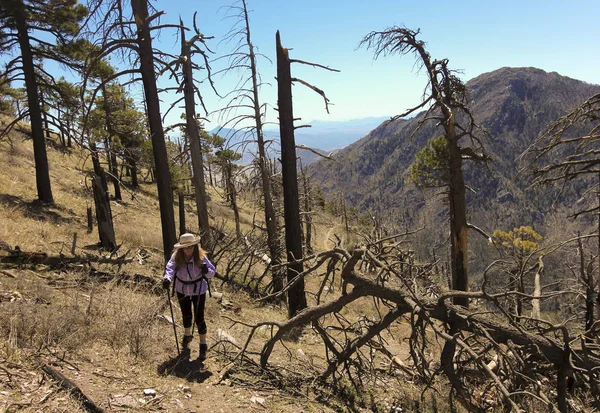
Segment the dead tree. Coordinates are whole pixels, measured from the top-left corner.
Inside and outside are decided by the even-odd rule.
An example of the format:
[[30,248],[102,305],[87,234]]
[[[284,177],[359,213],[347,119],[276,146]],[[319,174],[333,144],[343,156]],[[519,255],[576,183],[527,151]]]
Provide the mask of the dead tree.
[[[196,110],[195,96],[197,95],[202,108],[207,113],[202,97],[198,88],[194,83],[193,70],[203,68],[193,62],[193,57],[198,54],[202,56],[209,82],[214,89],[211,77],[211,71],[206,51],[200,48],[199,44],[209,51],[205,41],[211,38],[202,35],[196,26],[196,13],[194,13],[194,25],[195,34],[190,40],[186,40],[185,33],[186,29],[180,19],[181,47],[181,55],[176,63],[181,66],[182,77],[178,90],[183,90],[185,106],[185,125],[186,135],[189,140],[193,175],[192,179],[195,191],[196,205],[199,227],[203,246],[212,245],[211,241],[207,199],[202,150],[198,124],[199,119]],[[170,108],[177,106],[182,99],[178,99]]]
[[292,82],[288,50],[282,47],[278,30],[276,36],[277,61],[278,105],[281,145],[281,156],[283,187],[286,247],[287,255],[287,261],[294,264],[288,265],[287,274],[288,283],[296,282],[288,293],[288,315],[290,319],[307,306],[304,288],[304,279],[298,279],[297,275],[303,273],[302,255],[302,235],[298,193],[294,131],[294,125],[292,95]]
[[[465,85],[453,73],[448,66],[448,59],[433,60],[424,47],[425,43],[417,38],[419,32],[401,27],[393,27],[380,32],[371,32],[363,38],[360,45],[374,50],[374,58],[396,54],[404,55],[413,53],[426,72],[429,84],[422,103],[391,119],[394,120],[404,117],[422,108],[427,108],[426,115],[420,125],[429,120],[433,120],[441,124],[448,151],[447,163],[449,172],[448,197],[450,212],[451,262],[452,272],[452,289],[468,291],[468,243],[467,239],[468,229],[466,208],[465,185],[462,167],[464,159],[484,161],[488,158],[483,151],[481,143],[473,133],[477,127],[467,107],[468,95]],[[468,299],[456,296],[455,304],[468,306]],[[470,140],[472,145],[466,147],[461,143],[465,140]]]
[[[239,5],[230,6],[230,16],[236,18],[234,25],[226,37],[225,41],[233,41],[240,37],[235,50],[224,57],[229,59],[229,66],[225,71],[237,70],[241,68],[249,71],[247,81],[252,87],[232,91],[227,106],[222,110],[222,114],[227,114],[234,110],[241,109],[248,109],[249,113],[244,113],[231,117],[223,126],[230,126],[244,134],[247,132],[255,138],[258,152],[256,163],[259,171],[264,207],[264,215],[268,246],[271,263],[271,268],[278,268],[272,272],[271,289],[275,292],[281,291],[284,286],[282,269],[279,265],[282,261],[282,250],[279,219],[273,200],[274,196],[267,142],[265,140],[263,130],[266,105],[261,104],[259,93],[263,83],[260,76],[257,59],[264,56],[257,53],[251,39],[251,30],[246,0],[240,0]],[[240,145],[245,147],[248,142],[242,141]],[[249,126],[244,126],[244,121],[249,121]]]
[[[482,162],[487,160],[480,141],[473,132],[477,127],[466,105],[468,98],[467,89],[461,81],[448,67],[448,59],[433,60],[424,47],[424,42],[416,38],[420,32],[401,27],[393,27],[380,32],[371,32],[362,39],[361,45],[374,50],[374,58],[395,54],[403,55],[413,53],[426,72],[429,81],[428,90],[422,103],[391,119],[395,120],[408,115],[422,108],[428,108],[419,128],[427,121],[433,120],[441,124],[448,152],[446,161],[448,168],[448,198],[450,214],[450,232],[451,248],[450,255],[452,280],[451,285],[453,290],[468,291],[468,229],[466,203],[466,189],[462,167],[464,158]],[[448,377],[454,389],[463,399],[467,396],[454,369],[454,359],[457,344],[456,340],[447,340],[441,355],[442,368]],[[455,304],[468,307],[468,295],[454,295],[453,299]],[[469,139],[472,146],[462,146],[461,140]],[[451,328],[449,332],[450,337],[457,334],[458,330]]]
[[[583,397],[587,387],[592,394],[598,390],[598,377],[592,372],[600,366],[600,357],[595,346],[589,345],[572,325],[560,324],[556,325],[540,320],[523,324],[517,322],[500,300],[507,292],[491,293],[487,291],[494,263],[485,271],[482,291],[465,292],[454,290],[432,295],[424,289],[415,287],[411,272],[422,272],[425,278],[417,282],[425,283],[432,274],[430,265],[419,266],[414,263],[410,268],[403,262],[405,254],[398,254],[398,250],[388,250],[375,254],[370,247],[347,251],[339,247],[301,259],[306,268],[297,278],[325,275],[324,269],[332,259],[340,266],[345,291],[325,303],[308,308],[284,322],[265,321],[252,326],[247,343],[251,342],[260,326],[270,326],[272,334],[262,345],[259,363],[264,368],[269,368],[269,359],[276,345],[294,330],[310,324],[322,340],[327,356],[317,379],[335,383],[342,377],[352,382],[359,389],[368,376],[379,374],[374,366],[383,357],[388,360],[394,357],[387,349],[388,340],[402,340],[387,330],[399,321],[410,324],[410,364],[403,367],[412,371],[414,380],[430,385],[441,379],[441,370],[434,367],[430,349],[435,343],[430,334],[444,341],[452,341],[456,349],[455,366],[462,390],[456,399],[469,411],[482,411],[491,407],[478,394],[484,390],[509,411],[540,411],[567,412],[571,393],[578,382],[580,391],[575,398]],[[351,321],[341,316],[342,310],[363,297],[376,304],[378,316]],[[548,302],[557,298],[556,294],[522,295],[523,300]],[[457,295],[478,303],[469,308],[452,303]],[[359,267],[364,259],[377,271],[375,276],[364,274]],[[548,249],[548,255],[557,253],[557,249]],[[596,398],[591,404],[598,405],[600,399]]]
[[312,222],[313,206],[311,190],[310,183],[308,176],[303,168],[301,161],[300,163],[300,167],[303,185],[304,210],[303,212],[305,228],[305,236],[303,237],[305,246],[305,250],[307,254],[313,254],[312,241],[312,229],[313,225]]
[[334,71],[337,71],[317,64],[289,58],[288,49],[282,46],[279,31],[276,32],[278,100],[278,106],[281,146],[281,157],[284,203],[284,210],[287,259],[291,264],[287,266],[287,274],[288,284],[295,280],[288,292],[288,316],[292,317],[307,306],[304,288],[304,280],[296,276],[303,272],[302,259],[302,236],[297,178],[296,149],[294,134],[294,123],[292,93],[292,82],[298,82],[310,88],[318,93],[324,98],[327,112],[329,101],[322,90],[300,79],[291,77],[291,63],[295,62],[319,67]]
[[109,250],[113,250],[116,249],[116,242],[112,216],[108,194],[104,189],[102,183],[102,178],[99,176],[95,176],[92,180],[92,184],[96,213],[96,219],[98,227],[98,232],[100,240],[100,246]]
[[[163,243],[164,259],[168,260],[171,254],[172,247],[177,239],[176,235],[170,175],[164,130],[162,124],[158,91],[155,73],[155,64],[164,65],[164,60],[155,58],[155,51],[152,45],[152,40],[154,31],[174,25],[161,25],[153,26],[162,13],[149,14],[148,0],[130,0],[128,9],[127,2],[120,0],[97,0],[90,3],[90,8],[96,11],[97,15],[92,17],[97,19],[98,25],[90,35],[99,34],[102,40],[101,50],[90,54],[88,67],[94,67],[93,61],[99,62],[115,52],[133,52],[138,66],[123,70],[105,79],[101,83],[93,92],[89,105],[93,104],[96,95],[103,86],[114,79],[127,75],[140,76],[144,87],[144,93],[154,157],[155,169],[155,178],[157,183]],[[129,9],[131,16],[125,16]]]
[[[600,209],[600,173],[598,166],[600,159],[597,148],[600,141],[600,94],[596,94],[578,106],[569,113],[553,122],[525,152],[521,158],[524,165],[521,170],[521,174],[530,170],[534,175],[533,185],[551,185],[555,183],[562,183],[566,185],[584,182],[593,182],[596,187],[596,205],[575,211],[572,216],[577,217],[583,214],[597,214]],[[596,274],[597,284],[595,288],[597,313],[600,317],[600,274]],[[598,252],[597,256],[600,261],[600,214],[597,222]],[[593,320],[589,319],[588,323],[593,324]],[[600,273],[600,265],[597,265],[598,271]]]

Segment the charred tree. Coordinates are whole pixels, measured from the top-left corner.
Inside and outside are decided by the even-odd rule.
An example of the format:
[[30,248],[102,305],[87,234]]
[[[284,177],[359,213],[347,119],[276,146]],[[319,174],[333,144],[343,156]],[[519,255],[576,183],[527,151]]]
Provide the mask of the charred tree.
[[147,0],[130,0],[137,28],[137,43],[140,60],[140,65],[139,69],[142,77],[146,102],[156,170],[155,178],[157,182],[161,220],[164,257],[166,262],[170,257],[172,249],[177,240],[175,228],[173,205],[173,196],[171,188],[170,175],[164,132],[161,119],[159,99],[154,68],[154,63],[150,22],[159,16],[149,16]]
[[22,67],[25,83],[33,143],[36,175],[36,185],[39,200],[46,203],[53,203],[53,198],[50,179],[45,137],[36,78],[34,67],[34,60],[31,48],[28,25],[26,19],[26,13],[25,8],[21,0],[12,1],[14,9],[15,24],[18,35],[18,42],[20,46],[22,61]]
[[121,192],[119,184],[117,160],[113,145],[112,137],[114,136],[111,113],[113,109],[109,98],[107,92],[106,84],[103,83],[102,89],[103,103],[105,111],[105,126],[107,134],[105,139],[106,153],[108,163],[108,167],[110,175],[110,179],[113,184],[114,192],[114,196],[116,200],[122,200]]
[[240,5],[236,5],[229,8],[235,13],[236,22],[227,36],[228,41],[239,36],[238,45],[235,51],[226,57],[230,59],[230,66],[227,70],[236,70],[241,67],[247,69],[249,73],[243,84],[248,83],[251,87],[240,89],[232,92],[234,96],[230,101],[224,112],[228,111],[232,108],[247,108],[250,113],[234,116],[228,123],[232,123],[235,128],[243,120],[248,120],[251,125],[244,129],[256,139],[258,154],[256,162],[259,171],[264,208],[264,216],[270,260],[270,266],[272,270],[271,290],[276,293],[282,290],[284,285],[284,277],[283,268],[279,265],[282,261],[282,242],[280,236],[280,220],[275,203],[274,186],[268,153],[263,131],[265,111],[265,106],[261,103],[259,93],[262,85],[257,60],[261,55],[257,53],[252,42],[250,22],[248,12],[248,5],[246,0],[241,0]]
[[284,205],[285,229],[287,259],[289,263],[287,277],[288,283],[295,283],[288,291],[288,317],[292,317],[302,310],[307,307],[304,285],[304,278],[298,276],[304,271],[302,261],[296,261],[302,259],[302,235],[298,193],[295,140],[294,135],[294,125],[292,97],[292,80],[288,50],[281,45],[280,35],[278,30],[276,36],[277,62],[278,106],[281,146],[281,157]]
[[[360,45],[374,50],[375,58],[397,53],[401,55],[413,53],[427,74],[428,80],[428,90],[422,103],[400,115],[393,117],[392,120],[398,119],[426,107],[425,121],[429,120],[439,122],[443,129],[443,135],[447,151],[445,162],[447,166],[447,177],[446,181],[450,214],[451,265],[452,271],[451,286],[453,290],[468,291],[468,230],[466,196],[466,189],[463,172],[463,160],[468,159],[484,163],[488,159],[479,140],[473,132],[479,127],[475,123],[466,104],[468,100],[468,93],[464,83],[448,68],[448,59],[433,60],[424,47],[425,43],[417,38],[419,32],[401,27],[393,27],[381,32],[372,32],[363,38]],[[468,298],[461,296],[454,297],[455,304],[468,306]],[[462,138],[471,140],[472,146],[461,146]],[[459,119],[467,123],[461,124]]]
[[100,246],[111,251],[116,250],[116,242],[111,210],[107,192],[103,189],[102,180],[100,176],[95,176],[92,181],[93,192],[96,212],[96,217],[98,228],[98,232],[100,240]]
[[202,151],[196,113],[195,90],[193,79],[192,47],[198,40],[203,42],[203,36],[198,32],[190,41],[186,41],[185,34],[183,27],[183,22],[179,21],[182,27],[181,32],[181,56],[185,105],[187,135],[189,139],[192,163],[193,176],[192,179],[195,191],[196,204],[199,228],[202,240],[202,244],[206,246],[210,244],[210,232],[204,171]]

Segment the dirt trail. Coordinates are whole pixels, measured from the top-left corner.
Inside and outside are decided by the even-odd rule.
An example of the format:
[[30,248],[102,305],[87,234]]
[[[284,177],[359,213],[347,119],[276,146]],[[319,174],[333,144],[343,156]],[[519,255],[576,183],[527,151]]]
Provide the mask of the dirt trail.
[[326,251],[334,247],[335,247],[335,243],[330,239],[332,235],[332,234],[337,227],[337,225],[332,225],[329,229],[323,241],[323,249]]

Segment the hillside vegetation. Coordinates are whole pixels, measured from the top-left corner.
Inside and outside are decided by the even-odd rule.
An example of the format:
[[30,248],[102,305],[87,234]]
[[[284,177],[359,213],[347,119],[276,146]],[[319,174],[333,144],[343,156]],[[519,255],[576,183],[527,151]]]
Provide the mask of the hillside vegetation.
[[[479,135],[482,143],[491,160],[484,166],[465,163],[465,181],[470,190],[467,194],[467,204],[471,222],[490,234],[497,229],[507,230],[523,225],[533,226],[541,233],[552,238],[554,223],[573,213],[571,207],[576,201],[579,209],[585,210],[596,203],[594,192],[590,190],[589,180],[572,181],[566,186],[532,188],[529,171],[520,171],[526,166],[521,157],[525,150],[558,118],[565,115],[600,90],[600,86],[591,84],[534,68],[503,68],[483,74],[465,83],[470,92],[469,106],[475,121],[488,131]],[[360,211],[368,211],[394,228],[428,228],[428,234],[422,243],[431,246],[421,251],[424,256],[430,256],[432,249],[446,241],[447,234],[434,229],[445,229],[448,209],[441,189],[420,190],[408,179],[410,167],[415,161],[416,155],[429,141],[441,133],[441,127],[431,120],[419,126],[424,114],[420,113],[413,118],[385,122],[362,139],[336,153],[335,161],[321,160],[307,168],[311,177],[323,190],[325,196],[332,198],[341,193],[349,205]],[[474,236],[472,248],[476,254],[486,247],[487,239]],[[483,271],[488,260],[477,255],[473,259],[474,272]],[[583,125],[575,125],[568,136],[583,136],[587,131]],[[584,229],[591,222],[583,222]]]
[[[209,327],[209,358],[203,366],[197,359],[197,343],[193,342],[189,362],[178,358],[166,297],[159,284],[164,268],[156,187],[154,183],[142,182],[138,191],[125,188],[122,202],[111,201],[117,241],[120,247],[113,257],[124,256],[133,260],[121,266],[93,262],[95,257],[108,257],[111,253],[98,250],[98,231],[87,232],[86,210],[93,202],[88,174],[92,165],[85,151],[49,149],[50,172],[55,196],[54,205],[40,205],[36,200],[32,144],[26,135],[13,131],[9,138],[0,142],[0,230],[0,257],[14,249],[66,257],[64,266],[0,264],[0,339],[2,351],[0,358],[0,410],[4,412],[23,411],[88,411],[76,394],[65,393],[43,369],[54,369],[78,386],[89,399],[104,410],[155,411],[247,411],[254,409],[277,412],[328,411],[327,403],[317,403],[296,385],[247,365],[239,368],[230,366],[248,332],[246,327],[231,322],[230,317],[252,324],[264,320],[285,320],[286,310],[278,305],[262,305],[221,279],[215,279],[212,286],[214,297],[207,300],[207,319]],[[308,332],[300,340],[292,343],[292,354],[278,353],[276,358],[294,371],[311,372],[306,364],[315,338]],[[226,230],[233,230],[233,215],[222,199],[220,188],[210,187],[210,211],[212,220]],[[250,199],[240,205],[242,226],[246,233],[251,228],[256,205]],[[316,220],[316,242],[326,245],[327,230],[335,230],[335,219]],[[77,237],[75,256],[90,256],[92,261],[68,265],[75,233]],[[188,228],[197,226],[193,205],[186,205]],[[227,275],[226,259],[215,263],[222,274]],[[173,303],[176,319],[180,316],[177,304]],[[268,333],[261,330],[259,337],[266,338]],[[181,324],[177,331],[181,340]],[[254,271],[263,271],[258,264]]]
[[[589,320],[597,269],[597,234],[588,233],[591,221],[564,219],[568,206],[542,217],[552,233],[524,225],[512,228],[510,221],[550,202],[543,197],[529,209],[508,205],[525,186],[513,185],[510,196],[495,194],[497,219],[486,218],[487,240],[474,246],[474,265],[486,266],[472,277],[469,292],[448,289],[446,216],[436,190],[387,193],[388,182],[371,187],[371,193],[386,210],[350,208],[341,196],[321,199],[314,187],[312,253],[304,257],[304,274],[308,308],[287,320],[284,305],[264,288],[269,281],[263,257],[266,250],[259,195],[251,179],[240,179],[238,202],[242,237],[235,236],[234,216],[220,186],[208,186],[210,226],[220,236],[210,254],[219,272],[207,303],[209,357],[204,363],[197,359],[197,341],[179,356],[168,301],[159,283],[164,267],[156,187],[147,171],[140,171],[140,188],[133,189],[124,175],[122,202],[110,199],[118,249],[112,252],[99,249],[96,229],[88,232],[87,211],[93,201],[88,179],[92,169],[87,151],[59,146],[54,136],[47,140],[55,203],[41,204],[35,200],[35,180],[28,126],[23,124],[0,144],[0,246],[0,305],[2,408],[6,411],[90,411],[113,410],[148,411],[247,411],[257,409],[276,412],[369,411],[373,412],[559,411],[591,412],[599,403],[595,371],[600,365]],[[340,171],[360,194],[358,171],[371,171],[367,181],[381,173],[367,151],[356,154],[351,149],[396,144],[384,131],[392,125],[383,125],[342,153],[356,156],[354,167]],[[197,225],[193,200],[185,197],[186,228],[193,230]],[[400,156],[403,147],[388,147],[376,156]],[[494,190],[481,186],[479,191],[497,191],[510,175],[498,175]],[[584,184],[556,197],[583,196]],[[470,307],[455,305],[451,300],[458,295],[469,298]],[[45,254],[29,260],[9,260],[26,252]],[[390,174],[397,169],[406,172],[409,164],[388,164]],[[412,120],[399,120],[394,125],[403,131]],[[405,209],[401,215],[390,202],[394,200]],[[453,346],[454,357],[444,357],[448,345]],[[322,169],[331,168],[339,163],[323,163]],[[406,188],[399,174],[397,187]],[[175,307],[176,325],[182,326]],[[473,215],[490,213],[474,209]],[[471,170],[469,178],[481,177]]]

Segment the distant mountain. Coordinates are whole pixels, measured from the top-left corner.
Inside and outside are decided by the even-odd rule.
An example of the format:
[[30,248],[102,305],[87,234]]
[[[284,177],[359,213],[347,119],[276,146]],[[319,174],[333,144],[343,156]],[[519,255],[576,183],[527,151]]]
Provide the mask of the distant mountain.
[[[326,154],[336,149],[340,149],[362,138],[389,117],[370,117],[345,121],[313,121],[309,123],[310,128],[300,128],[295,131],[295,140],[297,145],[304,145]],[[241,131],[225,128],[215,128],[209,133],[216,133],[229,139],[229,145],[238,148],[245,147],[244,156],[241,162],[246,163],[251,160],[256,152],[255,144],[243,144],[252,138]],[[265,139],[273,142],[271,149],[271,154],[279,153],[279,130],[273,127],[269,127],[264,130]],[[307,165],[320,158],[312,152],[307,150],[298,150],[298,155],[302,160],[303,164]]]
[[[468,208],[471,217],[485,222],[487,228],[492,230],[498,227],[511,229],[515,225],[541,224],[544,214],[553,204],[549,194],[540,189],[535,196],[526,192],[529,181],[523,176],[516,177],[519,157],[549,124],[599,91],[600,87],[559,75],[532,68],[503,68],[479,76],[467,82],[471,100],[469,106],[476,122],[489,130],[490,138],[482,136],[484,147],[493,160],[487,167],[465,163],[465,180],[470,189],[468,196]],[[424,113],[409,119],[400,119],[377,127],[362,139],[337,152],[334,161],[320,160],[308,167],[314,182],[322,186],[325,195],[341,191],[349,203],[360,211],[379,213],[390,220],[413,225],[432,215],[438,214],[441,221],[447,212],[442,196],[439,205],[428,210],[432,197],[432,191],[423,191],[406,182],[410,165],[414,162],[416,153],[432,138],[440,135],[442,128],[429,121],[411,137]],[[583,195],[585,187],[565,190],[560,196],[574,200]]]

